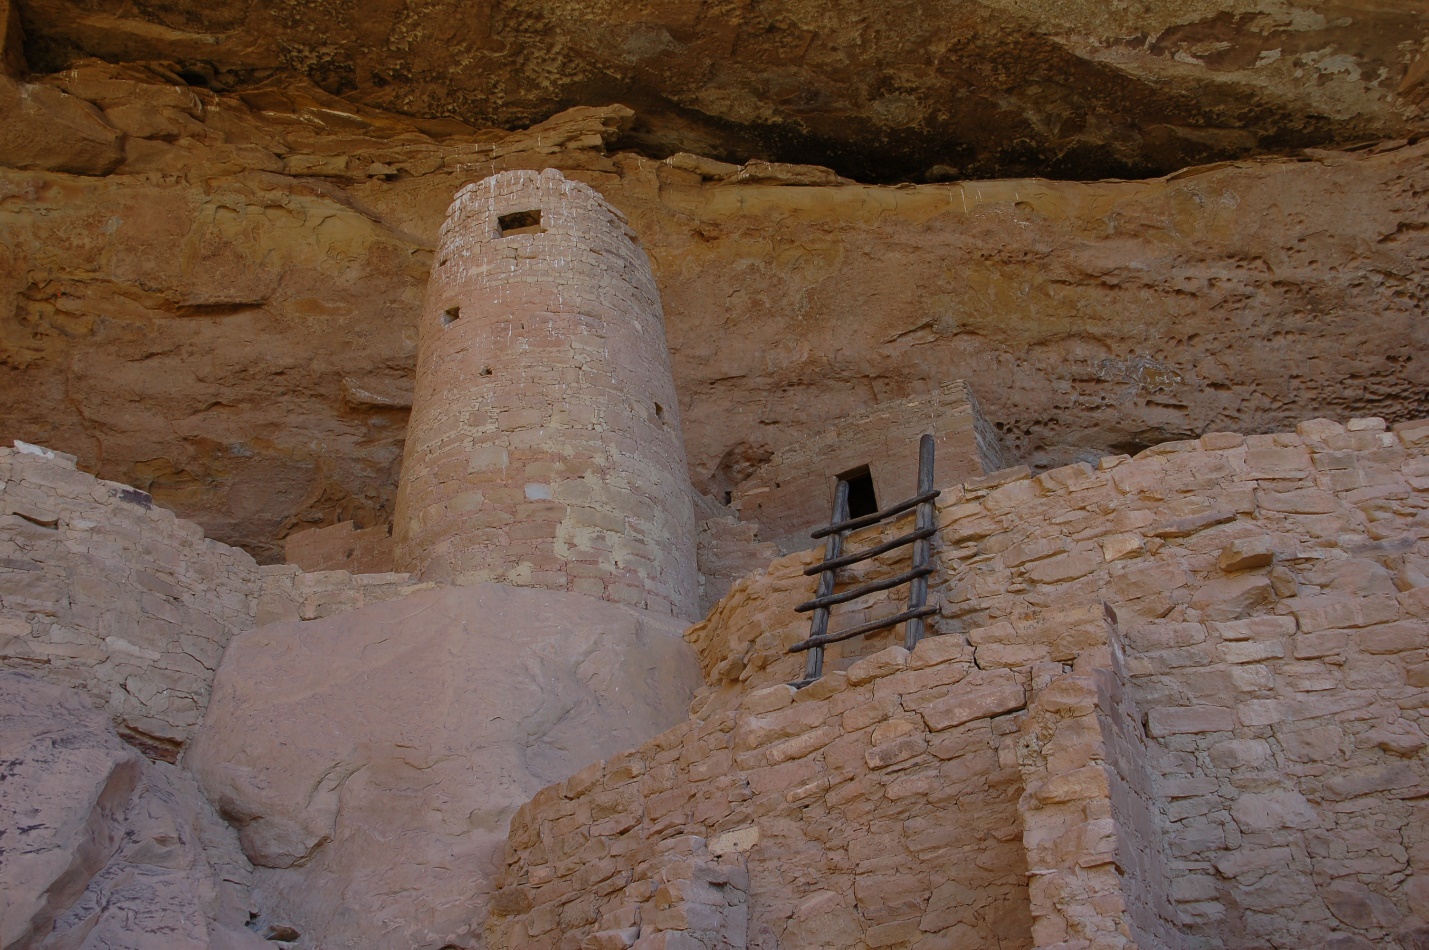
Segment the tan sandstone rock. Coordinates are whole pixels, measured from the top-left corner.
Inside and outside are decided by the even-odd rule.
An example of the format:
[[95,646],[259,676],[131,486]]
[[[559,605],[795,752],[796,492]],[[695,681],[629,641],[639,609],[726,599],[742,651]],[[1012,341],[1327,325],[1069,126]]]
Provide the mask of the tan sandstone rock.
[[248,920],[246,885],[251,869],[239,851],[234,831],[220,822],[187,773],[166,764],[149,762],[118,738],[105,716],[92,709],[79,691],[0,671],[0,748],[5,760],[0,792],[0,945],[10,950],[237,950],[272,946],[242,925]]
[[206,721],[188,760],[221,813],[237,826],[246,852],[258,866],[256,900],[270,918],[321,936],[321,947],[395,948],[475,946],[510,815],[538,789],[638,743],[681,720],[699,676],[695,661],[672,619],[570,593],[478,585],[431,590],[320,620],[263,626],[233,640],[218,674]]

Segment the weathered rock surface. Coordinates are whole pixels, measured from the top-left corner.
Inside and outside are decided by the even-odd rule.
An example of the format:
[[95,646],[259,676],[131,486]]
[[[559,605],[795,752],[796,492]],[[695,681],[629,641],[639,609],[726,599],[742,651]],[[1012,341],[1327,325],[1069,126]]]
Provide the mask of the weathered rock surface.
[[415,359],[415,326],[437,227],[459,185],[502,168],[552,166],[594,185],[628,216],[650,256],[662,296],[695,487],[719,499],[779,449],[875,402],[927,392],[950,379],[965,378],[1002,435],[1009,458],[1043,467],[1214,430],[1271,431],[1312,415],[1412,418],[1429,414],[1424,308],[1429,304],[1429,143],[1318,155],[1314,161],[1232,164],[1153,181],[1073,184],[1028,180],[910,187],[746,185],[604,149],[632,119],[627,109],[578,110],[523,133],[452,133],[359,109],[312,89],[268,87],[231,97],[185,86],[161,68],[85,66],[51,79],[58,89],[95,105],[126,132],[124,166],[105,178],[0,170],[0,430],[80,456],[81,467],[152,492],[156,501],[265,561],[281,559],[282,537],[304,527],[350,519],[372,527],[390,519]]
[[323,948],[477,947],[493,874],[511,814],[536,790],[680,722],[699,678],[697,664],[672,620],[570,593],[479,585],[432,590],[321,620],[263,626],[230,642],[203,727],[187,759],[220,812],[238,827],[245,851],[257,866],[255,898],[268,921],[294,926]]
[[1036,174],[1079,178],[1160,174],[1198,162],[1310,145],[1346,144],[1423,130],[1429,60],[1424,51],[1426,21],[1413,4],[1313,3],[1276,6],[1249,0],[1158,0],[1130,5],[1042,0],[917,0],[872,6],[858,0],[777,0],[767,3],[618,4],[603,0],[522,0],[455,4],[441,0],[334,5],[310,0],[117,4],[107,0],[25,0],[23,11],[31,63],[44,70],[61,69],[79,56],[174,62],[191,81],[229,87],[282,71],[303,73],[331,92],[400,112],[513,128],[545,119],[566,106],[624,101],[641,112],[631,140],[660,155],[681,149],[741,161],[751,157],[823,164],[864,180]]
[[187,773],[166,764],[149,762],[118,738],[103,715],[90,708],[81,692],[0,670],[0,748],[5,756],[0,781],[0,946],[10,950],[234,950],[273,946],[243,926],[248,918],[247,887],[251,870],[231,829],[218,819]]

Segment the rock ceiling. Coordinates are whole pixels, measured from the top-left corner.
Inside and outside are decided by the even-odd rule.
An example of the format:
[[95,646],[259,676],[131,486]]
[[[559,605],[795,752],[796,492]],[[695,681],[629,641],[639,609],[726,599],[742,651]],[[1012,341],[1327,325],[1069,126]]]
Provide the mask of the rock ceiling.
[[88,55],[118,62],[166,60],[192,84],[226,91],[294,72],[351,101],[413,116],[454,118],[475,127],[522,128],[573,105],[625,103],[639,115],[622,146],[660,157],[681,149],[738,161],[750,158],[822,164],[864,181],[1042,176],[1080,179],[1155,175],[1209,161],[1410,136],[1424,128],[1429,83],[1429,20],[1414,0],[1270,3],[1259,0],[880,0],[679,0],[660,3],[577,0],[21,0],[27,55],[35,68],[49,73]]

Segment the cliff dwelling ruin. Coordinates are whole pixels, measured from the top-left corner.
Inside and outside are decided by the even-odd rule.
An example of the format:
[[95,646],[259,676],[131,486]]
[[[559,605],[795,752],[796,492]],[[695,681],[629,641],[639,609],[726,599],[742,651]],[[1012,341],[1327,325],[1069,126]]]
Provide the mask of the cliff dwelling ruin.
[[599,6],[580,2],[367,5],[0,0],[0,950],[1300,950],[1429,950],[1429,13],[1412,4],[1148,4],[1092,10],[1048,2]]

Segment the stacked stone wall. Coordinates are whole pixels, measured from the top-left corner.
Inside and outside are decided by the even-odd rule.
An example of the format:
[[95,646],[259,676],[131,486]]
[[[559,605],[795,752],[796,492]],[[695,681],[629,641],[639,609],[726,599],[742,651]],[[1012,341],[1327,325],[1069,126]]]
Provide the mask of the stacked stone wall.
[[86,691],[97,706],[107,708],[122,736],[153,757],[173,761],[203,719],[215,671],[230,638],[257,625],[290,620],[313,620],[430,588],[407,573],[351,574],[345,571],[304,572],[294,565],[258,566],[246,552],[203,537],[202,528],[154,505],[147,493],[77,471],[74,457],[18,442],[15,449],[0,448],[0,665]]
[[953,381],[928,394],[881,403],[841,419],[825,431],[779,450],[763,467],[733,490],[731,500],[741,519],[758,525],[761,533],[786,553],[807,547],[809,531],[829,522],[834,487],[840,475],[867,466],[880,507],[885,507],[916,494],[920,436],[926,433],[935,435],[935,485],[951,485],[999,468],[1004,464],[996,432],[983,417],[974,396],[963,381]]
[[377,574],[393,572],[393,543],[390,524],[360,529],[351,520],[332,525],[298,532],[285,539],[284,558],[288,564],[296,565],[305,572],[344,571],[353,574]]
[[[668,836],[699,835],[714,853],[737,849],[749,867],[749,946],[1145,946],[1422,947],[1429,934],[1429,462],[1429,421],[1388,431],[1379,419],[1303,423],[1295,433],[1245,437],[1224,433],[1032,477],[1025,469],[997,473],[948,490],[939,503],[938,635],[907,656],[899,647],[832,657],[830,676],[797,694],[783,684],[800,677],[803,659],[785,653],[809,628],[792,607],[812,594],[814,551],[777,560],[766,574],[745,579],[689,634],[710,682],[687,723],[630,754],[539,796],[514,821],[507,881],[515,911],[492,921],[493,946],[580,946],[610,900],[623,900],[631,863]],[[907,528],[900,523],[855,539],[852,548]]]
[[70,456],[18,443],[16,449],[0,449],[0,663],[59,684],[82,687],[111,712],[121,733],[150,753],[171,760],[202,719],[214,671],[230,637],[253,626],[258,600],[259,568],[247,553],[205,538],[200,527],[154,505],[146,493],[79,472]]
[[419,581],[410,574],[398,572],[352,574],[344,570],[304,572],[295,565],[284,564],[260,567],[261,583],[256,614],[256,625],[297,620],[315,620],[436,587],[433,583]]
[[[692,720],[623,756],[597,765],[539,794],[514,817],[510,837],[513,854],[487,935],[491,947],[600,947],[601,920],[614,909],[629,907],[641,921],[654,912],[641,869],[658,860],[664,841],[694,835],[714,856],[740,858],[748,873],[748,947],[815,948],[902,946],[921,938],[1012,950],[1033,946],[1017,802],[1023,788],[1018,767],[999,764],[998,741],[1016,728],[1005,713],[1024,705],[1024,689],[1008,670],[989,677],[973,669],[965,643],[938,637],[910,656],[896,646],[800,692],[779,683],[749,693],[733,708],[706,698]],[[626,946],[714,948],[717,942],[688,931],[684,944],[641,928]],[[971,678],[976,696],[971,706],[950,695],[952,687]]]
[[[683,617],[694,617],[698,603],[694,514],[660,302],[647,259],[620,215],[591,188],[550,171],[504,173],[462,188],[448,212],[421,322],[417,380],[394,522],[397,568],[434,581],[495,582],[572,591]],[[538,210],[540,224],[503,230],[504,217]]]

